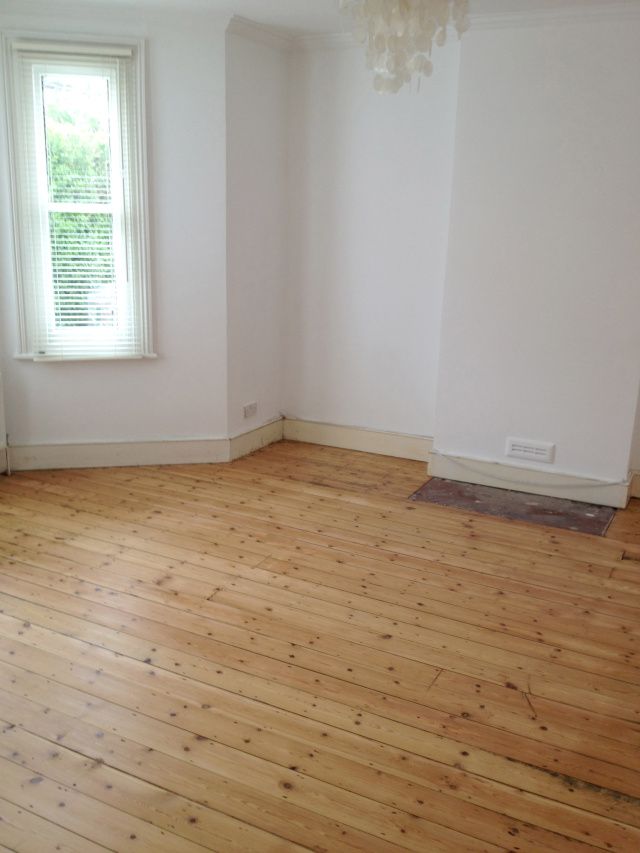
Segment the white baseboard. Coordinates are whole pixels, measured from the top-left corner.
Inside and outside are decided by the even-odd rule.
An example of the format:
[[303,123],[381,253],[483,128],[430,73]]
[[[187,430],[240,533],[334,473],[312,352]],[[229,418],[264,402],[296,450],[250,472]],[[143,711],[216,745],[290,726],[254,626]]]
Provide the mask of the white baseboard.
[[311,443],[420,461],[428,461],[433,442],[431,438],[397,433],[286,418],[284,422],[284,439]]
[[284,424],[284,420],[281,418],[276,421],[270,423],[246,433],[241,434],[230,439],[230,450],[229,457],[230,461],[238,459],[256,451],[266,446],[283,440]]
[[[617,507],[626,507],[629,496],[640,498],[640,472],[635,472],[628,484],[614,484],[572,476],[465,458],[431,455],[433,439],[425,437],[294,419],[281,419],[229,439],[223,439],[19,446],[9,448],[9,459],[12,471],[26,470],[210,463],[223,463],[238,459],[282,439],[297,441],[420,461],[429,463],[429,474],[437,477]],[[0,450],[0,472],[3,467],[4,453]]]
[[176,440],[139,442],[41,445],[35,446],[16,446],[8,448],[11,471],[28,470],[115,467],[132,467],[150,465],[225,463],[239,458],[274,442],[282,440],[283,434],[283,423],[281,419],[230,439]]
[[26,446],[11,447],[9,451],[11,467],[13,471],[67,468],[88,468],[201,463],[216,463],[229,461],[229,440],[224,439],[198,440],[77,444]]
[[468,458],[433,454],[429,463],[429,474],[434,477],[489,486],[517,491],[621,508],[627,505],[631,488],[630,482],[622,484],[611,484],[605,481],[595,480],[572,475],[549,472]]

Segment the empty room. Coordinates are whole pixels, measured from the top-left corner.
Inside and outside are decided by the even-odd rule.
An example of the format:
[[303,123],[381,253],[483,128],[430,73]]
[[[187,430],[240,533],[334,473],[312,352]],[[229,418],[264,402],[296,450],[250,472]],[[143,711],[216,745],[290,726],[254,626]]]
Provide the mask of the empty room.
[[640,842],[640,0],[0,0],[0,853],[285,853],[387,853],[636,853]]

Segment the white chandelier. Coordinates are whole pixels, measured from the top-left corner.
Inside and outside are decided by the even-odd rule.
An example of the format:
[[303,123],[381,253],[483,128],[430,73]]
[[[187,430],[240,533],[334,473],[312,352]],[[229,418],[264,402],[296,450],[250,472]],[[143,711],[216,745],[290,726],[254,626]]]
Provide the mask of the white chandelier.
[[442,46],[446,43],[448,25],[452,21],[460,37],[469,27],[468,12],[469,0],[340,0],[340,9],[352,18],[354,34],[359,42],[366,45],[367,65],[374,73],[374,88],[379,92],[396,93],[416,75],[431,76],[433,69],[431,57],[433,45]]

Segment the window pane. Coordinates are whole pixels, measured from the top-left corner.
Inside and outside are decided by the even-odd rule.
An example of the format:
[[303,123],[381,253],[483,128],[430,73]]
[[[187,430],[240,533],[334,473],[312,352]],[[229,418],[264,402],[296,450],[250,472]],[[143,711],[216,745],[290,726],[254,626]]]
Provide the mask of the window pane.
[[42,78],[44,116],[46,139],[49,200],[55,203],[109,203],[111,196],[110,177],[109,118],[109,82],[106,77],[77,74],[47,73]]
[[117,316],[117,297],[115,283],[113,243],[113,219],[111,214],[56,212],[49,214],[55,322],[57,327],[106,327],[115,325]]
[[20,354],[37,359],[63,360],[144,357],[150,354],[149,305],[147,270],[145,169],[143,99],[143,43],[121,45],[63,40],[39,41],[9,36],[7,56],[12,68],[13,97],[9,99],[14,199],[17,257]]

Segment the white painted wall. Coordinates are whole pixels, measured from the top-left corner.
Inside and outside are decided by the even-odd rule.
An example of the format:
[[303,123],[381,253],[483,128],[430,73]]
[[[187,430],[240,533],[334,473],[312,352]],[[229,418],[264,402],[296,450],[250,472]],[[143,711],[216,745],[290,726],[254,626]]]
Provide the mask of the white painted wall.
[[555,470],[614,481],[627,477],[640,374],[638,200],[640,196],[640,101],[636,93],[640,70],[640,18],[595,23],[576,17],[572,24],[475,29],[465,36],[462,52],[453,205],[437,404],[436,448],[451,453],[503,462],[507,435],[558,443]]
[[286,318],[288,331],[285,412],[298,418],[430,436],[433,429],[441,304],[445,267],[453,154],[458,58],[457,43],[437,52],[435,74],[418,93],[402,93],[392,98],[376,95],[360,48],[316,48],[298,53],[293,61],[291,120],[291,207],[289,233],[290,276]]
[[[286,42],[244,33],[248,28],[232,24],[227,39],[227,103],[228,269],[228,422],[230,436],[245,432],[279,417],[282,407],[282,372],[284,360],[284,295],[287,270],[286,258],[287,167],[287,133],[289,55]],[[257,416],[247,419],[243,415],[244,404],[258,403]]]
[[65,5],[52,10],[50,4],[0,0],[0,27],[33,30],[43,33],[107,33],[114,36],[139,36],[147,38],[149,168],[152,245],[152,286],[158,361],[129,362],[38,364],[16,361],[15,316],[5,128],[0,126],[0,324],[0,338],[6,342],[1,360],[6,389],[8,430],[13,444],[139,441],[179,438],[209,438],[227,435],[225,37],[226,21],[203,11],[157,10],[108,5]]
[[[101,3],[66,5],[0,0],[0,26],[49,33],[89,32],[148,39],[149,151],[154,306],[158,361],[78,364],[35,364],[12,359],[16,348],[4,110],[0,109],[0,360],[6,388],[8,427],[14,445],[216,438],[253,428],[285,411],[298,418],[420,435],[435,434],[439,450],[502,461],[506,435],[553,441],[559,446],[554,470],[613,480],[625,478],[630,463],[640,469],[640,419],[632,442],[640,379],[637,212],[640,178],[636,164],[640,138],[638,19],[608,22],[575,19],[572,23],[473,30],[464,38],[460,81],[457,43],[437,53],[435,75],[420,91],[389,98],[374,95],[360,49],[316,47],[293,54],[240,35],[230,35],[225,67],[225,21],[205,11],[152,10],[140,0],[117,6]],[[246,422],[241,406],[256,400],[259,416]],[[441,348],[439,333],[448,249],[448,268]],[[456,164],[451,228],[449,232],[454,144]]]

